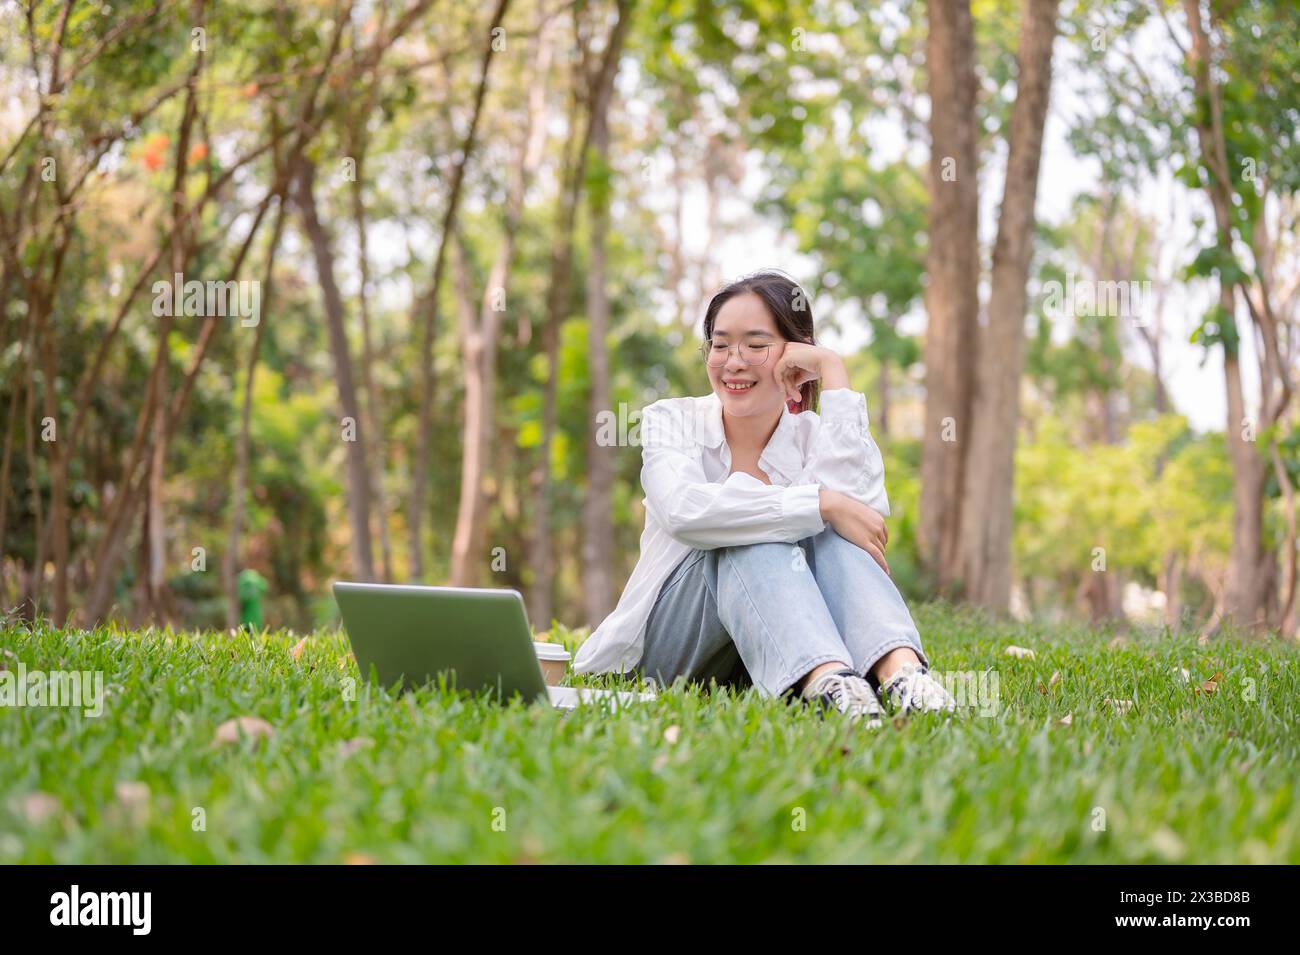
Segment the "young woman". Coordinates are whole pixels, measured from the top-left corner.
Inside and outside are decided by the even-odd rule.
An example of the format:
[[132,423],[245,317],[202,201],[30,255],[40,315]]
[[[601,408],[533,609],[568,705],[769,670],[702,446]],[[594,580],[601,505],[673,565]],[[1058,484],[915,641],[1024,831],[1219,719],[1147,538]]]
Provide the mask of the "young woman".
[[[910,613],[892,581],[885,557],[888,507],[880,452],[869,431],[864,395],[851,390],[841,357],[815,344],[810,304],[799,286],[780,272],[765,271],[737,280],[716,293],[706,310],[702,351],[713,393],[706,396],[663,399],[644,409],[640,424],[646,516],[639,560],[616,608],[577,651],[575,671],[635,673],[664,685],[677,680],[755,688],[766,696],[801,696],[827,710],[879,726],[883,699],[899,710],[953,710],[956,702],[933,676]],[[820,415],[811,409],[820,394]]]

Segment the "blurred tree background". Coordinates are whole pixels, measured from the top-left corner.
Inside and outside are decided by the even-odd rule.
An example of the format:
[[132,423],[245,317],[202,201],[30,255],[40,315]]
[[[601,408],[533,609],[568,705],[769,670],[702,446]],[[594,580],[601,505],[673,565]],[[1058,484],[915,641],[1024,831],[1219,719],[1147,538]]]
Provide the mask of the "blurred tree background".
[[[658,398],[708,390],[696,347],[709,295],[739,271],[783,267],[810,293],[820,340],[843,352],[886,458],[894,577],[910,599],[963,599],[1000,613],[1213,629],[1225,620],[1295,635],[1300,438],[1293,402],[1300,275],[1295,193],[1300,181],[1300,14],[1293,5],[1244,0],[966,0],[853,4],[823,0],[223,0],[2,0],[0,11],[0,605],[6,613],[85,625],[106,619],[223,627],[238,623],[241,570],[266,578],[266,624],[308,629],[337,619],[328,584],[338,578],[519,588],[536,627],[595,624],[611,608],[636,559],[643,516],[636,411]],[[1222,406],[1212,427],[1196,421],[1173,376],[1196,364]]]

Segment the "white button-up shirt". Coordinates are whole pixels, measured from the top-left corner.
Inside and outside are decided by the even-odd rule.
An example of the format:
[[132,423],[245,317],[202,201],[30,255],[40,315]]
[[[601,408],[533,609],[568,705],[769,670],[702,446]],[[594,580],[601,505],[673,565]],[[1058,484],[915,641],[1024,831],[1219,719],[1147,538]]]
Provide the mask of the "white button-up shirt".
[[821,392],[820,412],[791,413],[784,405],[778,426],[758,459],[759,468],[771,479],[770,485],[745,472],[731,473],[731,456],[723,428],[721,402],[717,395],[663,399],[645,408],[639,423],[643,460],[641,475],[646,516],[639,559],[614,611],[602,622],[578,650],[573,667],[579,673],[628,672],[641,660],[647,621],[663,584],[691,549],[709,549],[763,542],[795,542],[824,531],[819,495],[822,488],[839,491],[888,516],[882,456],[870,432],[864,395],[846,388]]

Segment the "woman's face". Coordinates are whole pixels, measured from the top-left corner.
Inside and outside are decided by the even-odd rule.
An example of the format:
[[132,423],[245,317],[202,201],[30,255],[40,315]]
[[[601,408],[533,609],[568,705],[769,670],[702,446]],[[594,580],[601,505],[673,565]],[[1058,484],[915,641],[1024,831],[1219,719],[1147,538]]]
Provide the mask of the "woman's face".
[[[719,309],[712,332],[710,361],[718,361],[724,353],[723,346],[730,346],[725,363],[718,367],[706,363],[711,385],[721,401],[725,413],[734,416],[769,415],[784,403],[784,394],[773,373],[786,344],[762,300],[752,292],[733,296]],[[741,355],[756,359],[765,355],[763,364],[748,364]]]

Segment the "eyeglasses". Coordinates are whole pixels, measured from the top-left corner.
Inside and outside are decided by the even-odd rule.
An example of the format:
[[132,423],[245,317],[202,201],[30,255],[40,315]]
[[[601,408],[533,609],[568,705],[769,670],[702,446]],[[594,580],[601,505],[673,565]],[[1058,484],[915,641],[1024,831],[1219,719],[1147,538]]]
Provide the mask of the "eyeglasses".
[[725,365],[733,348],[737,349],[742,360],[748,365],[762,365],[767,361],[769,351],[776,343],[743,342],[734,346],[711,340],[705,340],[700,349],[709,367],[717,368]]

